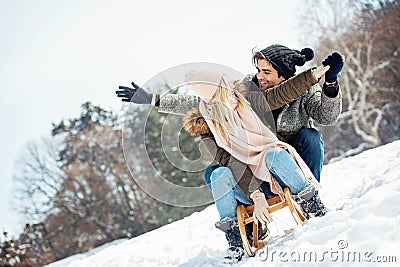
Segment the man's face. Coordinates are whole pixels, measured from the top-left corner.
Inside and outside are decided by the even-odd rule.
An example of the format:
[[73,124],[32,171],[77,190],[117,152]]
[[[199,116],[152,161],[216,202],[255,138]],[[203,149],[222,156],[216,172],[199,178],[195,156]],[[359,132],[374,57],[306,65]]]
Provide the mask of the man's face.
[[279,77],[278,78],[278,73],[276,69],[274,69],[270,62],[265,59],[258,59],[257,64],[257,78],[259,83],[259,87],[261,90],[265,90],[273,87],[285,80],[283,76]]

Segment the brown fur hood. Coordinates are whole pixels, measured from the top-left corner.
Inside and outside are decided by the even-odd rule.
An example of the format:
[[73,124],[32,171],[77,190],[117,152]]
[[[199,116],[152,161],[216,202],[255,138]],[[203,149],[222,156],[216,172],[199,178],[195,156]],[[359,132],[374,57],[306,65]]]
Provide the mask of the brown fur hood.
[[195,107],[186,114],[183,119],[184,123],[183,125],[185,130],[191,135],[194,136],[210,133],[210,130],[198,107]]
[[[183,119],[184,124],[184,128],[190,135],[195,136],[203,134],[207,134],[211,132],[205,120],[200,112],[198,107],[195,107],[186,114]],[[236,90],[240,93],[245,97],[249,96],[248,95],[250,90],[259,90],[257,86],[251,81],[251,77],[249,76],[242,80],[236,83],[235,86]]]

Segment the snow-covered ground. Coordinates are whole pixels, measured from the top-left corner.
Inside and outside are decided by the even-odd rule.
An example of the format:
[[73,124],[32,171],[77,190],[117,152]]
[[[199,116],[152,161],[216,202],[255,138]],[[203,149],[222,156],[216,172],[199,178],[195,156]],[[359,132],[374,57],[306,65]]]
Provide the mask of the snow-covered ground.
[[[309,219],[303,227],[294,225],[286,210],[273,213],[274,221],[271,225],[271,238],[265,248],[252,258],[246,257],[235,266],[307,266],[314,264],[321,266],[360,266],[366,264],[370,266],[400,266],[400,141],[394,142],[349,158],[324,166],[322,176],[322,185],[320,195],[324,203],[331,210],[325,217]],[[129,240],[116,241],[84,254],[80,254],[49,265],[53,267],[64,266],[72,267],[131,266],[179,266],[183,267],[202,266],[220,266],[220,262],[224,255],[227,244],[222,232],[214,228],[214,222],[218,220],[218,215],[214,204],[205,209],[181,220]]]

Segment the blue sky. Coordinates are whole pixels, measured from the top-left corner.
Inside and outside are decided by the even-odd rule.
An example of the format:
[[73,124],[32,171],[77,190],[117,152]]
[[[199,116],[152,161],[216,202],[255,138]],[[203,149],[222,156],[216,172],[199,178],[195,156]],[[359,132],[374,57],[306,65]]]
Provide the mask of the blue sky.
[[3,123],[0,133],[0,161],[1,177],[0,198],[1,230],[8,230],[13,236],[18,233],[26,222],[21,220],[12,203],[13,195],[13,176],[15,165],[28,141],[34,141],[49,134],[51,123],[78,116],[81,103],[88,101],[109,109],[119,109],[122,105],[113,93],[119,85],[127,85],[132,81],[142,85],[151,77],[168,68],[181,64],[201,61],[222,64],[245,73],[254,72],[251,62],[251,49],[256,46],[265,46],[277,43],[300,49],[310,44],[298,44],[296,13],[298,1],[251,0],[247,1],[208,1],[140,1],[118,0],[112,1],[90,0],[81,1],[23,0],[0,0],[0,118]]

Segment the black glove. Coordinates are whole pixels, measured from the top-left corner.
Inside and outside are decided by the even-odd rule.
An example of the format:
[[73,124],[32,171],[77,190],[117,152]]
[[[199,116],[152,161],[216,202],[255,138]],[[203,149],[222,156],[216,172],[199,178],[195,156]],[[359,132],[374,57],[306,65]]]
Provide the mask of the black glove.
[[332,82],[336,82],[338,78],[338,75],[341,71],[344,65],[344,59],[340,53],[336,52],[334,52],[325,59],[322,63],[324,66],[328,65],[330,66],[329,70],[325,73],[325,82],[332,83]]
[[139,104],[151,104],[151,102],[153,95],[148,93],[142,88],[137,85],[133,82],[131,83],[133,87],[133,88],[123,86],[119,86],[119,89],[123,89],[121,90],[116,91],[117,96],[122,98],[121,100],[124,102],[131,102]]

